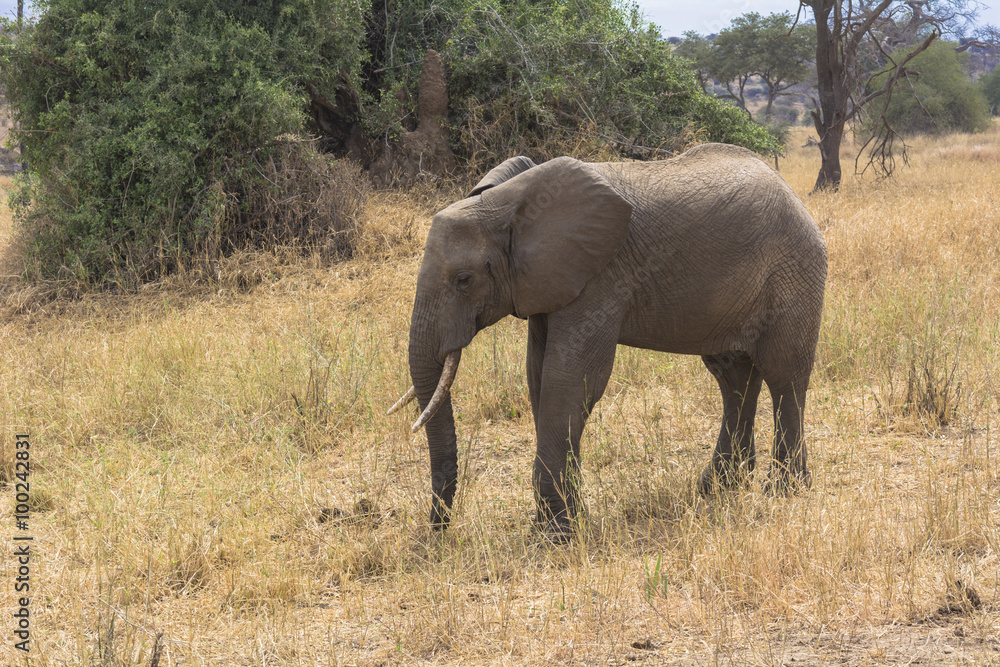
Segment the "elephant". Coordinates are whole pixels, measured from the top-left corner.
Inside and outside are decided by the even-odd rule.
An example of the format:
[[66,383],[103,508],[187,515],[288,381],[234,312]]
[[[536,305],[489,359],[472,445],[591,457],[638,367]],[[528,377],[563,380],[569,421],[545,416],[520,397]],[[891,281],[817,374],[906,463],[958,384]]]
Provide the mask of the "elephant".
[[722,423],[711,459],[697,483],[703,494],[731,486],[751,473],[755,465],[754,420],[762,381],[772,396],[775,431],[769,486],[790,491],[811,484],[803,432],[803,412],[819,334],[827,270],[826,244],[816,224],[789,185],[751,151],[729,144],[702,144],[666,161],[589,163],[562,156],[538,165],[519,155],[492,169],[464,198],[434,215],[418,274],[409,335],[409,365],[413,386],[389,413],[416,397],[422,412],[412,430],[426,426],[432,483],[431,526],[446,528],[458,478],[457,443],[450,393],[462,352],[478,332],[510,314],[528,321],[526,373],[537,444],[532,480],[542,531],[567,535],[581,505],[579,482],[580,441],[585,422],[607,386],[618,344],[671,353],[700,355],[722,392]]

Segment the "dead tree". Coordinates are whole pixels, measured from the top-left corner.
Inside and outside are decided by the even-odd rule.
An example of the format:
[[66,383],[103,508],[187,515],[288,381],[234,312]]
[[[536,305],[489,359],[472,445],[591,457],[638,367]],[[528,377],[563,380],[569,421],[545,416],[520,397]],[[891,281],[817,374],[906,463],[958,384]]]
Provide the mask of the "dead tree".
[[894,168],[893,143],[897,135],[886,120],[885,111],[893,90],[898,82],[912,73],[906,65],[941,35],[954,33],[962,28],[962,23],[976,16],[964,0],[800,0],[800,17],[803,8],[809,8],[815,16],[817,33],[816,60],[818,94],[811,114],[820,140],[821,168],[813,190],[838,188],[841,180],[840,149],[847,124],[866,116],[870,134],[865,145],[868,149],[868,164],[887,176]]

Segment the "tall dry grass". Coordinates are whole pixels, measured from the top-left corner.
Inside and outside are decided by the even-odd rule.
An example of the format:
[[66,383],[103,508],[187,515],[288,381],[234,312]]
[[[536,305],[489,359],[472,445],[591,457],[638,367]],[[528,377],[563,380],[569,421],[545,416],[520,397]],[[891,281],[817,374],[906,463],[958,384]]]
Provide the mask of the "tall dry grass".
[[[695,495],[692,485],[714,442],[721,407],[714,382],[697,359],[621,348],[611,384],[585,433],[583,462],[588,513],[579,540],[552,547],[533,534],[530,471],[534,442],[523,374],[525,327],[512,317],[481,333],[464,355],[456,386],[461,476],[453,527],[443,535],[429,532],[425,438],[410,434],[406,416],[386,417],[384,411],[407,386],[407,326],[419,253],[431,214],[449,200],[440,190],[369,196],[359,257],[331,268],[319,260],[243,255],[223,264],[212,282],[181,276],[131,296],[89,295],[77,300],[32,298],[29,287],[6,286],[1,350],[0,411],[7,471],[14,432],[27,427],[34,443],[33,665],[148,665],[161,632],[159,665],[620,664],[764,664],[999,663],[1000,491],[996,464],[997,383],[1000,133],[914,143],[908,168],[886,183],[846,180],[841,193],[806,196],[819,167],[815,149],[794,149],[780,167],[824,231],[831,255],[825,319],[806,416],[815,488],[792,498],[774,498],[752,487],[710,500]],[[764,451],[771,432],[768,401],[761,400],[758,437]],[[1,491],[0,519],[10,526],[12,490]],[[19,662],[8,638],[0,662]],[[2,578],[11,582],[12,560],[4,557]]]

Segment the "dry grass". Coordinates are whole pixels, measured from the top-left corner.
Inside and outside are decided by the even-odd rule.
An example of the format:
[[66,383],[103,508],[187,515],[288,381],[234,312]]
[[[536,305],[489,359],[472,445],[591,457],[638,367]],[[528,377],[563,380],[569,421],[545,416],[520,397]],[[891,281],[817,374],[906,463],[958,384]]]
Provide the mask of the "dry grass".
[[[407,387],[407,327],[419,252],[430,215],[449,198],[438,190],[369,196],[361,257],[328,269],[316,260],[247,255],[223,263],[213,281],[185,275],[132,296],[92,295],[76,300],[35,298],[28,287],[8,286],[5,292],[0,407],[4,429],[1,469],[8,476],[14,432],[28,427],[33,439],[34,536],[33,665],[149,665],[156,635],[163,632],[159,665],[642,664],[1000,664],[1000,482],[997,470],[1000,213],[1000,132],[915,143],[910,167],[891,182],[846,182],[841,193],[805,197],[819,167],[815,149],[794,149],[780,168],[820,223],[831,251],[826,314],[807,416],[815,489],[792,498],[767,497],[757,487],[708,501],[695,495],[692,484],[714,441],[720,407],[715,385],[698,360],[622,348],[609,389],[585,434],[584,463],[589,522],[575,544],[554,548],[531,533],[530,466],[534,447],[523,377],[524,325],[511,318],[482,333],[465,354],[456,387],[462,474],[454,525],[444,536],[427,529],[428,482],[424,435],[409,435],[406,416],[384,417],[385,408]],[[2,490],[0,520],[11,526],[12,489]],[[761,401],[761,440],[771,433],[767,401]],[[0,664],[18,661],[7,634]],[[12,558],[4,557],[3,587],[11,583]]]

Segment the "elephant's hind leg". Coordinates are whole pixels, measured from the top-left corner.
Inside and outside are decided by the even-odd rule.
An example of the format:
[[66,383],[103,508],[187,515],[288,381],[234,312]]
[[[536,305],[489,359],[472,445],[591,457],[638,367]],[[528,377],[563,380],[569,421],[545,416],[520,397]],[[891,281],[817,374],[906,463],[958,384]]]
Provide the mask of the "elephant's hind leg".
[[807,465],[807,451],[804,435],[804,415],[808,386],[814,363],[821,322],[826,269],[825,251],[820,247],[802,248],[797,263],[787,264],[785,273],[777,277],[773,287],[774,300],[765,319],[767,325],[757,342],[754,360],[761,372],[770,392],[774,417],[774,432],[773,458],[769,487],[781,493],[811,486],[811,477]]
[[699,483],[699,491],[704,494],[709,493],[718,486],[729,487],[746,478],[753,470],[755,462],[754,422],[758,398],[762,383],[762,376],[747,354],[742,352],[732,352],[702,357],[703,361],[718,382],[723,401],[723,411],[722,424],[711,462],[702,473]]
[[804,413],[806,393],[808,385],[808,373],[794,380],[787,382],[767,382],[772,398],[775,429],[773,451],[773,466],[771,474],[771,487],[777,491],[792,491],[800,487],[808,488],[811,484],[811,476],[807,467],[807,450],[804,438]]
[[813,365],[818,337],[822,298],[811,304],[811,308],[791,309],[795,313],[808,312],[810,317],[776,322],[772,328],[772,335],[759,343],[756,361],[771,394],[774,423],[773,459],[769,485],[772,490],[781,492],[794,491],[799,488],[807,488],[812,484],[807,465],[807,451],[804,435],[804,414],[808,387]]

